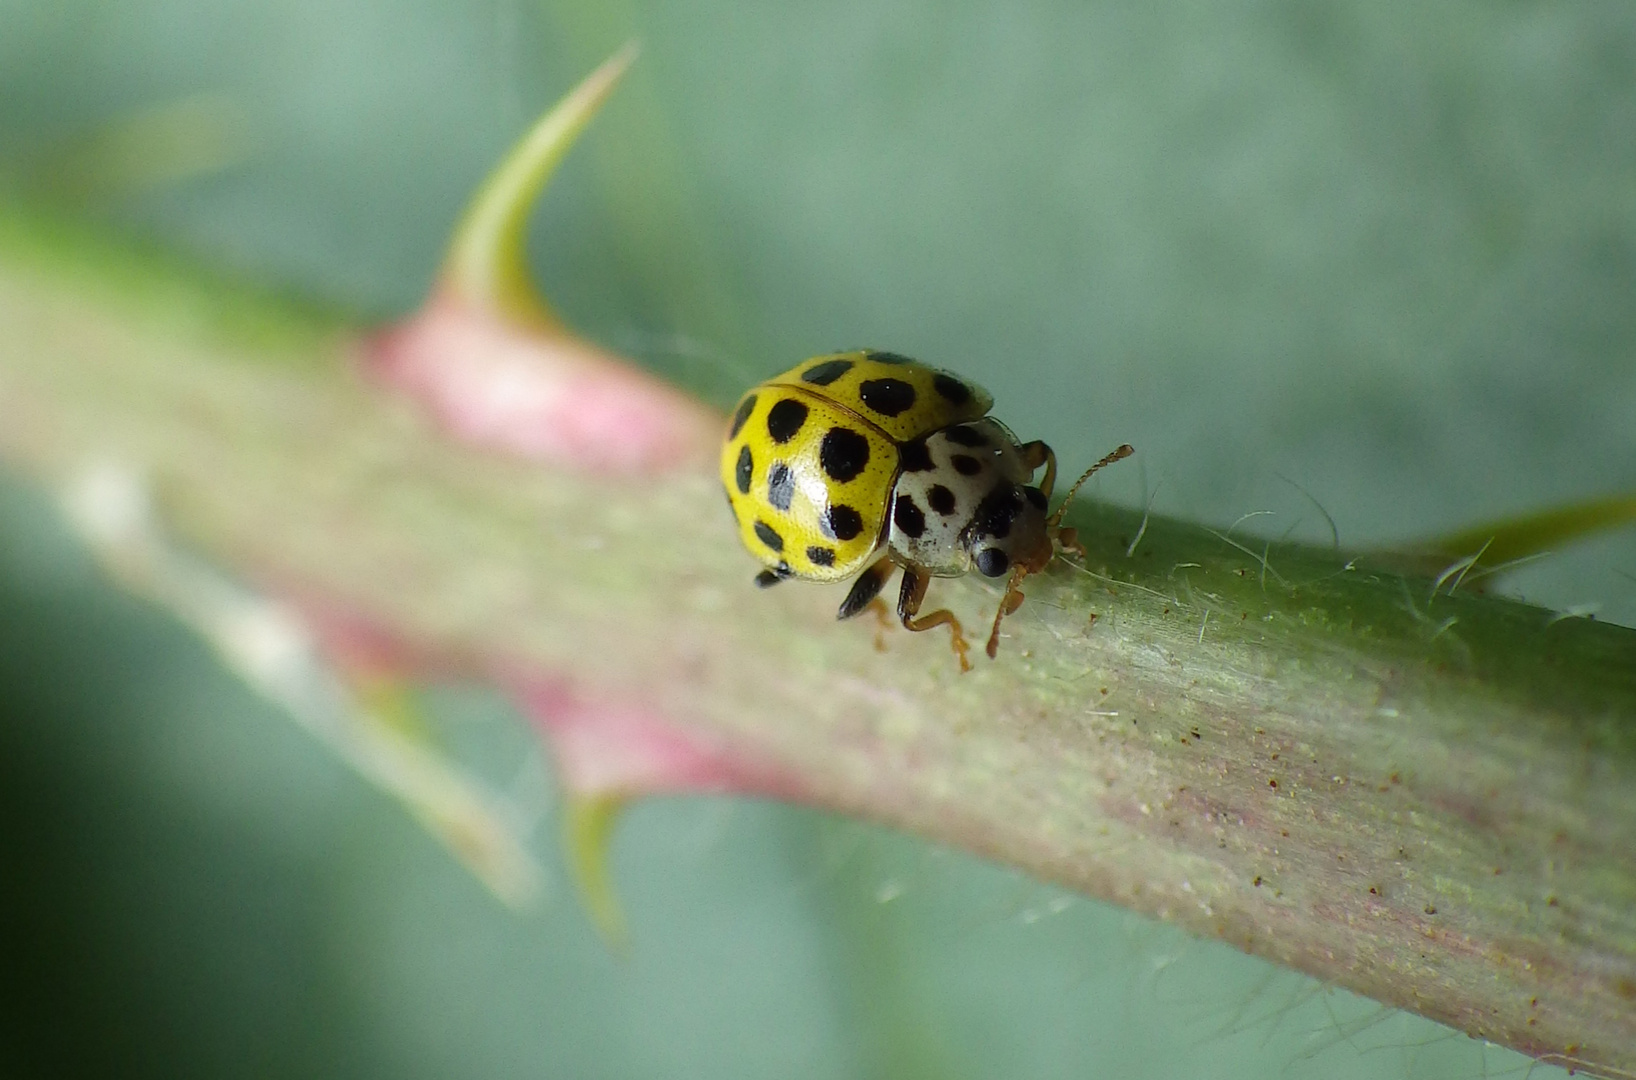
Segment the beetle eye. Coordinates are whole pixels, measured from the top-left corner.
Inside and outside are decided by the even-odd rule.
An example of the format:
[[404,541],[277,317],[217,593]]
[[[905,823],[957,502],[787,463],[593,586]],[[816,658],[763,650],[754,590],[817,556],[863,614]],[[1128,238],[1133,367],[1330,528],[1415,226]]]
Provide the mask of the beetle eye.
[[1005,574],[1009,566],[1009,559],[1005,552],[996,547],[991,547],[980,550],[975,557],[975,563],[979,572],[985,576],[992,577],[998,577]]

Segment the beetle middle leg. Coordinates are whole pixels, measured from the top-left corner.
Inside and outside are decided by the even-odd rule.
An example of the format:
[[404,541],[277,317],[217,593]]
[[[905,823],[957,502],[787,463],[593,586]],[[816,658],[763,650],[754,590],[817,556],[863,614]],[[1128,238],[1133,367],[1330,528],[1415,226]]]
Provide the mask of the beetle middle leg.
[[887,649],[884,633],[892,628],[893,624],[891,612],[884,600],[877,596],[867,606],[866,610],[870,611],[876,616],[876,625],[874,637],[874,647],[876,652],[885,653]]
[[871,606],[884,586],[893,569],[892,563],[884,556],[875,561],[859,575],[837,612],[837,620],[844,620],[854,617]]
[[947,609],[940,609],[922,616],[918,614],[931,580],[930,575],[911,567],[904,567],[898,605],[898,613],[904,627],[913,632],[925,631],[940,625],[949,625],[951,632],[951,646],[957,655],[963,672],[969,671],[971,666],[967,656],[968,647],[961,625],[955,615]]

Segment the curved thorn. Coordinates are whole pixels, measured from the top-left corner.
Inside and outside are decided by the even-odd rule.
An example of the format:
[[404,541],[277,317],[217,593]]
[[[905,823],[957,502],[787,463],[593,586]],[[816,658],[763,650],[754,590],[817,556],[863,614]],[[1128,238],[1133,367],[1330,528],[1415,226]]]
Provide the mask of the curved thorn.
[[533,285],[525,257],[526,227],[535,202],[560,161],[608,97],[638,53],[637,43],[633,41],[614,54],[562,99],[523,136],[481,186],[455,230],[442,273],[442,286],[463,300],[479,305],[509,321],[554,327],[556,321]]
[[628,932],[613,885],[608,863],[612,829],[628,800],[620,795],[586,795],[570,794],[566,800],[564,824],[565,856],[581,903],[607,945],[616,952],[623,953],[628,950]]
[[1453,534],[1398,546],[1397,552],[1423,559],[1458,559],[1463,561],[1465,570],[1493,570],[1599,532],[1636,523],[1636,495],[1621,495],[1596,499],[1484,524]]
[[247,162],[255,149],[249,121],[239,103],[223,94],[205,93],[162,102],[115,118],[105,125],[48,147],[33,165],[25,169],[25,179],[48,187],[53,194],[86,201],[158,190],[227,170]]

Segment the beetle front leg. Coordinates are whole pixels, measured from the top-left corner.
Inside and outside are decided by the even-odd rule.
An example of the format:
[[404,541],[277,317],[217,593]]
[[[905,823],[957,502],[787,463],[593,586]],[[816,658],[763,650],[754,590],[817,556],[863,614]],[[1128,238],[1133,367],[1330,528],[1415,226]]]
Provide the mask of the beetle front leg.
[[1025,595],[1018,587],[1028,572],[1024,567],[1017,567],[1007,580],[1006,591],[997,608],[990,634],[986,646],[987,655],[992,659],[997,656],[1000,626],[1003,619],[1017,610],[1025,600]]
[[949,625],[951,632],[951,646],[957,655],[963,672],[971,670],[967,654],[968,648],[961,625],[955,615],[947,609],[940,609],[923,616],[918,614],[931,580],[931,575],[911,567],[905,567],[899,596],[898,613],[904,627],[913,632],[925,631],[940,625]]

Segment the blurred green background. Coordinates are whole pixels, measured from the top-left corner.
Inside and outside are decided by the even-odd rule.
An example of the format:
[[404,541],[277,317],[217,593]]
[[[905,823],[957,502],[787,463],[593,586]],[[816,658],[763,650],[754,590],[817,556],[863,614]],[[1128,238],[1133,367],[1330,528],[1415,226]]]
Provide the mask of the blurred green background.
[[[1049,439],[1072,465],[1129,440],[1141,455],[1099,481],[1102,496],[1227,525],[1327,542],[1381,544],[1636,484],[1636,11],[1628,3],[1180,2],[561,3],[556,0],[0,0],[0,188],[53,202],[217,268],[382,319],[411,309],[432,280],[450,224],[479,178],[531,118],[628,37],[642,39],[643,59],[563,171],[536,220],[537,265],[548,295],[577,327],[722,403],[753,379],[811,353],[866,343],[917,355],[985,382],[1017,432]],[[1524,1059],[942,850],[802,811],[722,799],[643,804],[617,834],[614,865],[635,942],[623,961],[596,940],[558,869],[538,911],[508,912],[401,811],[217,666],[206,648],[165,614],[111,589],[38,492],[9,482],[0,493],[0,1072],[17,1074],[661,1077],[1478,1077],[1528,1074]],[[475,688],[434,688],[422,697],[438,739],[509,794],[542,859],[557,866],[549,763],[501,702]],[[1590,543],[1517,574],[1511,588],[1542,604],[1636,624],[1636,542],[1628,533]]]

